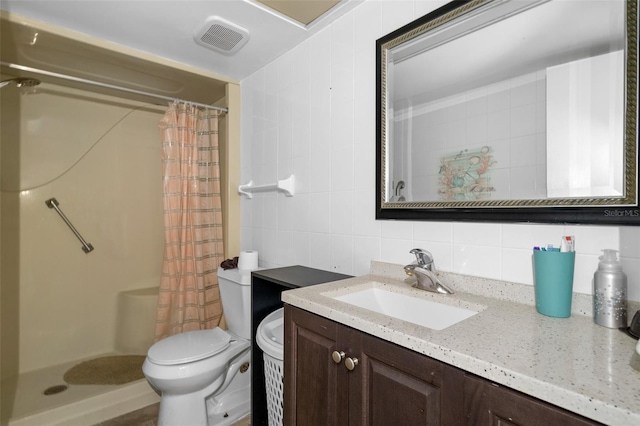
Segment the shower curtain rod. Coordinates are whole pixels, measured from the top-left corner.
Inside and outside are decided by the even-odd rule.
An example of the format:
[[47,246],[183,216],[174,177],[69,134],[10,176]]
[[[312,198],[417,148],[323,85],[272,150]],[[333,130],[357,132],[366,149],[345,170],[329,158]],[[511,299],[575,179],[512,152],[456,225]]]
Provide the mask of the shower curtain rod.
[[165,96],[156,94],[123,87],[80,78],[48,71],[11,63],[0,61],[0,65],[10,68],[39,74],[62,79],[101,87],[145,96],[168,101],[182,101],[190,103],[192,105],[204,108],[218,110],[224,112],[228,112],[228,108],[214,106]]

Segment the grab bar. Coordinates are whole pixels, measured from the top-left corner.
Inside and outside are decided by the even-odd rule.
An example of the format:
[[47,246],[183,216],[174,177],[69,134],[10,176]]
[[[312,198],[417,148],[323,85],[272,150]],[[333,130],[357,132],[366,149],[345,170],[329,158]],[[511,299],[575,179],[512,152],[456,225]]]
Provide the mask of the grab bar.
[[90,252],[95,249],[91,244],[86,242],[80,234],[71,223],[61,210],[60,210],[58,201],[54,197],[44,202],[48,207],[56,210],[59,215],[83,245],[82,250],[86,253]]

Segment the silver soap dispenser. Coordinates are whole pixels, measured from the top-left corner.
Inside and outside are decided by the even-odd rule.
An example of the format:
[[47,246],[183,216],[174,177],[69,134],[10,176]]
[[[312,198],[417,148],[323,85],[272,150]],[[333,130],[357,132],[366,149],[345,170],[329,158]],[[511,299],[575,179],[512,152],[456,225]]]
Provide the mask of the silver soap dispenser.
[[594,306],[593,311],[594,322],[599,325],[610,328],[614,328],[627,327],[627,278],[622,270],[622,266],[620,262],[617,258],[617,250],[605,249],[600,257],[598,268],[594,274],[594,297],[593,302]]

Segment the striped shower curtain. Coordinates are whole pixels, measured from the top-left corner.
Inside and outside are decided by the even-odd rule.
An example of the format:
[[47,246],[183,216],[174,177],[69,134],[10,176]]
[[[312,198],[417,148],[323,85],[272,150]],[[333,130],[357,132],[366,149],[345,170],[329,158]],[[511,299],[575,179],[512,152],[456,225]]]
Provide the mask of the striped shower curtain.
[[218,111],[201,109],[183,102],[173,102],[160,122],[162,146],[164,224],[165,228],[165,244],[158,304],[155,335],[156,341],[172,335],[187,331],[213,328],[218,325],[222,314],[222,309],[216,268],[224,258],[218,141]]

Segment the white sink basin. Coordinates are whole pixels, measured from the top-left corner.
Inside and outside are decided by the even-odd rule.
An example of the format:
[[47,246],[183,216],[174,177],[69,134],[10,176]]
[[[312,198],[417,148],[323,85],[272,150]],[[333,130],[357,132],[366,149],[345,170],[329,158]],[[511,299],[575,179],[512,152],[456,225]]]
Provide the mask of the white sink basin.
[[382,314],[436,330],[441,330],[466,319],[478,313],[477,311],[456,307],[419,298],[374,287],[340,296],[333,296],[334,299]]

